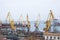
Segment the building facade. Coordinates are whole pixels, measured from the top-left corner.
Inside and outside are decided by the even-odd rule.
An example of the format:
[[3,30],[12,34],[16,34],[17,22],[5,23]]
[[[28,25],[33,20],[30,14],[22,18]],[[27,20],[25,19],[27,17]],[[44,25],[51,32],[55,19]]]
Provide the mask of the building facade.
[[60,40],[60,33],[44,33],[44,35],[43,35],[45,40]]

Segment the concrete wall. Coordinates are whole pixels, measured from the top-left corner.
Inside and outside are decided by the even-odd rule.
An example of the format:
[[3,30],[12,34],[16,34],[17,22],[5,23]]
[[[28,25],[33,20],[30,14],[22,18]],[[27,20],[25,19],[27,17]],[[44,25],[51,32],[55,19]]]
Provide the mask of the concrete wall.
[[22,39],[19,40],[44,40],[44,38],[43,37],[39,37],[31,36],[29,37],[25,37]]

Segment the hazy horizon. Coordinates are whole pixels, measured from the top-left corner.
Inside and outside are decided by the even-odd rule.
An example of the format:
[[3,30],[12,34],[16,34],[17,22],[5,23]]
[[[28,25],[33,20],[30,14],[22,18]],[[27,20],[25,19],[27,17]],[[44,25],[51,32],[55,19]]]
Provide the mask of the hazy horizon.
[[60,19],[60,7],[59,3],[60,5],[60,0],[0,0],[0,20],[6,20],[7,13],[10,11],[11,14],[13,19],[15,20],[19,20],[21,13],[23,16],[23,20],[26,20],[26,16],[28,13],[29,17],[29,20],[32,21],[36,20],[38,16],[39,13],[40,15],[40,20],[46,20],[50,11],[51,10],[52,10],[54,15],[56,19]]
[[[7,13],[10,12],[12,16],[12,17],[15,21],[19,21],[21,13],[23,17],[22,16],[23,20],[26,20],[26,16],[28,13],[29,19],[30,21],[34,21],[38,19],[38,14],[40,14],[40,21],[44,21],[47,20],[50,10],[52,10],[55,18],[58,19],[60,19],[60,0],[0,0],[0,20],[3,20],[1,21],[6,20]],[[45,27],[42,23],[39,27],[40,29],[39,30],[43,31],[44,26]],[[32,25],[30,30],[34,31],[33,30],[35,29]]]

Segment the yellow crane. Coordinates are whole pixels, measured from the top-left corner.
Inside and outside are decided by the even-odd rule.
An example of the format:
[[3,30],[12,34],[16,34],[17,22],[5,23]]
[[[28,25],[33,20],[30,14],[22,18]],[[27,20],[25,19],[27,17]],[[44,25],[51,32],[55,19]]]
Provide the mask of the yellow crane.
[[7,21],[9,21],[11,29],[15,31],[16,29],[16,27],[14,25],[14,21],[11,17],[10,19],[11,15],[9,11],[8,13],[7,17]]
[[54,20],[54,16],[52,10],[50,10],[49,17],[46,22],[46,28],[44,28],[44,30],[47,34],[49,30],[49,29],[51,26],[51,21]]
[[28,29],[28,33],[30,29],[30,22],[28,18],[28,14],[27,13],[27,17]]

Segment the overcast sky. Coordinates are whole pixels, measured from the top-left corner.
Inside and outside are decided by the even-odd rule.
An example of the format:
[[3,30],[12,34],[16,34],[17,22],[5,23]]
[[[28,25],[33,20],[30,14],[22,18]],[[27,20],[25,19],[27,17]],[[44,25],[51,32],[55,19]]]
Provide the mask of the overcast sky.
[[48,16],[50,8],[52,10],[55,17],[55,18],[60,19],[60,0],[0,0],[0,20],[6,20],[7,12],[8,14],[9,10],[14,20],[18,20],[21,14],[23,15],[23,19],[26,20],[26,16],[28,13],[29,17],[29,20],[32,21],[36,20],[38,16],[39,13],[40,15],[40,19],[42,20],[46,20]]

